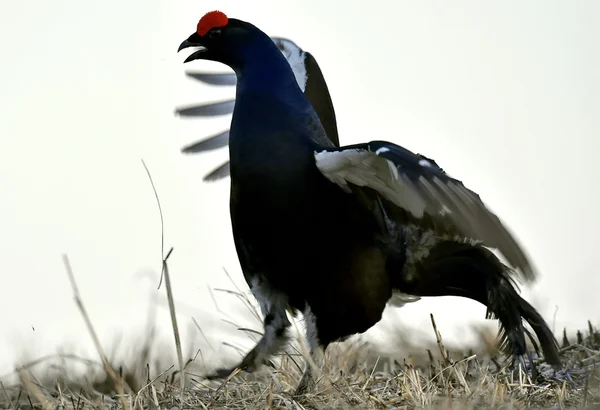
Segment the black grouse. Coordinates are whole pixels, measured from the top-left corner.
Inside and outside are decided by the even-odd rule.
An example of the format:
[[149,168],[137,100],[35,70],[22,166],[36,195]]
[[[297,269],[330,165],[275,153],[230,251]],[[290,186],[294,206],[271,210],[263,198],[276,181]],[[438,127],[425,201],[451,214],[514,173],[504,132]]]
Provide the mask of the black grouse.
[[[536,273],[525,252],[495,214],[488,210],[478,195],[444,172],[433,160],[385,140],[340,147],[334,146],[314,109],[301,89],[288,62],[271,38],[251,24],[214,10],[201,18],[194,33],[181,43],[179,50],[199,46],[184,62],[202,59],[220,62],[232,68],[237,76],[236,95],[229,137],[230,177],[230,212],[235,245],[245,279],[260,305],[264,319],[264,333],[255,347],[234,368],[218,370],[212,377],[223,377],[238,369],[254,371],[284,346],[290,322],[286,313],[302,312],[306,323],[306,334],[312,354],[334,342],[365,331],[379,321],[386,305],[395,295],[432,296],[462,296],[485,304],[489,316],[499,319],[501,346],[509,357],[522,359],[528,354],[523,319],[529,324],[537,336],[547,362],[556,365],[560,364],[557,342],[543,318],[515,289],[515,279],[534,282]],[[315,382],[308,365],[296,392],[301,394]],[[496,248],[511,266],[503,264],[488,248]]]

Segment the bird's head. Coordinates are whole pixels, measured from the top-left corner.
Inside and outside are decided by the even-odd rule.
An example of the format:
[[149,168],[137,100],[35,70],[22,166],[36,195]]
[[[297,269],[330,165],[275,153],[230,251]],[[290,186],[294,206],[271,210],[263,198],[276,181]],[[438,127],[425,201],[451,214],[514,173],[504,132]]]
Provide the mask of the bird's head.
[[219,11],[212,11],[205,14],[198,22],[196,31],[183,41],[179,47],[178,52],[184,49],[192,47],[201,47],[187,57],[184,63],[200,59],[220,62],[229,66],[236,71],[240,70],[246,63],[264,58],[265,54],[278,49],[268,36],[252,24],[233,18],[229,18],[223,13]]

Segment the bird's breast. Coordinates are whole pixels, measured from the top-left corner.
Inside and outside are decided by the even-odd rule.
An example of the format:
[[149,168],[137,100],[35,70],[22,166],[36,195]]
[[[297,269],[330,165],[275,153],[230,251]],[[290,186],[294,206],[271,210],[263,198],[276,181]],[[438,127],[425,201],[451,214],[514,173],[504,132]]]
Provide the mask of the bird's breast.
[[251,170],[237,174],[232,170],[230,201],[230,210],[234,236],[248,244],[265,258],[273,259],[273,254],[281,255],[294,263],[311,263],[321,265],[329,265],[334,254],[339,258],[347,252],[373,240],[374,236],[374,226],[370,214],[351,196],[324,178],[314,164],[300,167],[290,164],[277,170],[267,171]]

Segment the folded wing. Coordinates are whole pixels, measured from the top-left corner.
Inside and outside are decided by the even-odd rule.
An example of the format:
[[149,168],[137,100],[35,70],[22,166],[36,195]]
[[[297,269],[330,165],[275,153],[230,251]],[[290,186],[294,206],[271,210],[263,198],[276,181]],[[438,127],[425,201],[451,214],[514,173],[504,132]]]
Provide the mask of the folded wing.
[[513,267],[520,270],[521,278],[527,281],[533,281],[535,277],[534,269],[521,247],[495,214],[488,209],[477,194],[464,186],[462,182],[449,176],[432,160],[389,142],[381,141],[373,141],[368,143],[336,148],[321,148],[315,152],[316,165],[324,176],[347,192],[354,192],[351,186],[372,189],[385,200],[404,211],[406,220],[397,222],[412,223],[451,238],[458,237],[481,242],[486,246],[497,248]]

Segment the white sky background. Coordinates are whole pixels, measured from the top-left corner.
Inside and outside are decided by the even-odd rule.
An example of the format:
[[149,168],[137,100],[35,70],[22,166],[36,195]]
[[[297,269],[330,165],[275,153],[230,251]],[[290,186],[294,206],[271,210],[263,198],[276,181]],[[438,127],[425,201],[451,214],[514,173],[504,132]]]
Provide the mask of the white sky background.
[[[233,288],[221,269],[224,265],[240,285],[244,285],[231,239],[228,210],[229,179],[207,186],[200,178],[227,157],[226,151],[186,157],[179,153],[181,146],[228,127],[229,117],[212,120],[177,119],[173,114],[175,106],[233,96],[234,88],[218,89],[185,78],[184,69],[227,69],[207,62],[181,63],[189,53],[176,54],[179,43],[194,31],[198,18],[216,7],[231,16],[252,22],[269,34],[290,38],[317,58],[334,99],[342,143],[348,144],[375,139],[389,140],[436,159],[443,168],[478,192],[525,244],[542,274],[538,286],[523,292],[552,324],[556,305],[556,329],[584,327],[588,316],[598,322],[600,279],[596,268],[599,197],[595,163],[600,150],[600,54],[598,50],[600,3],[592,1],[533,1],[461,2],[345,1],[342,9],[337,1],[121,1],[40,1],[0,3],[0,139],[0,246],[2,290],[0,301],[0,375],[11,370],[14,361],[73,347],[87,356],[96,356],[75,305],[60,255],[69,254],[85,303],[107,350],[119,332],[132,341],[144,327],[151,296],[159,294],[164,301],[164,286],[157,292],[160,263],[160,225],[155,200],[140,159],[146,160],[159,191],[164,212],[166,249],[175,246],[170,265],[184,342],[201,348],[203,340],[189,330],[193,315],[215,345],[234,336],[246,340],[216,312],[207,286]],[[433,340],[428,313],[433,312],[446,342],[453,344],[474,340],[469,324],[484,323],[485,308],[473,301],[438,297],[386,314],[384,322],[370,333],[380,343],[393,343],[390,334],[379,330],[400,325],[414,340]],[[258,328],[233,297],[217,296],[222,310],[230,309],[241,324]],[[163,307],[159,319],[167,343],[163,353],[172,354],[170,324]],[[231,354],[231,350],[221,346],[219,355]]]

